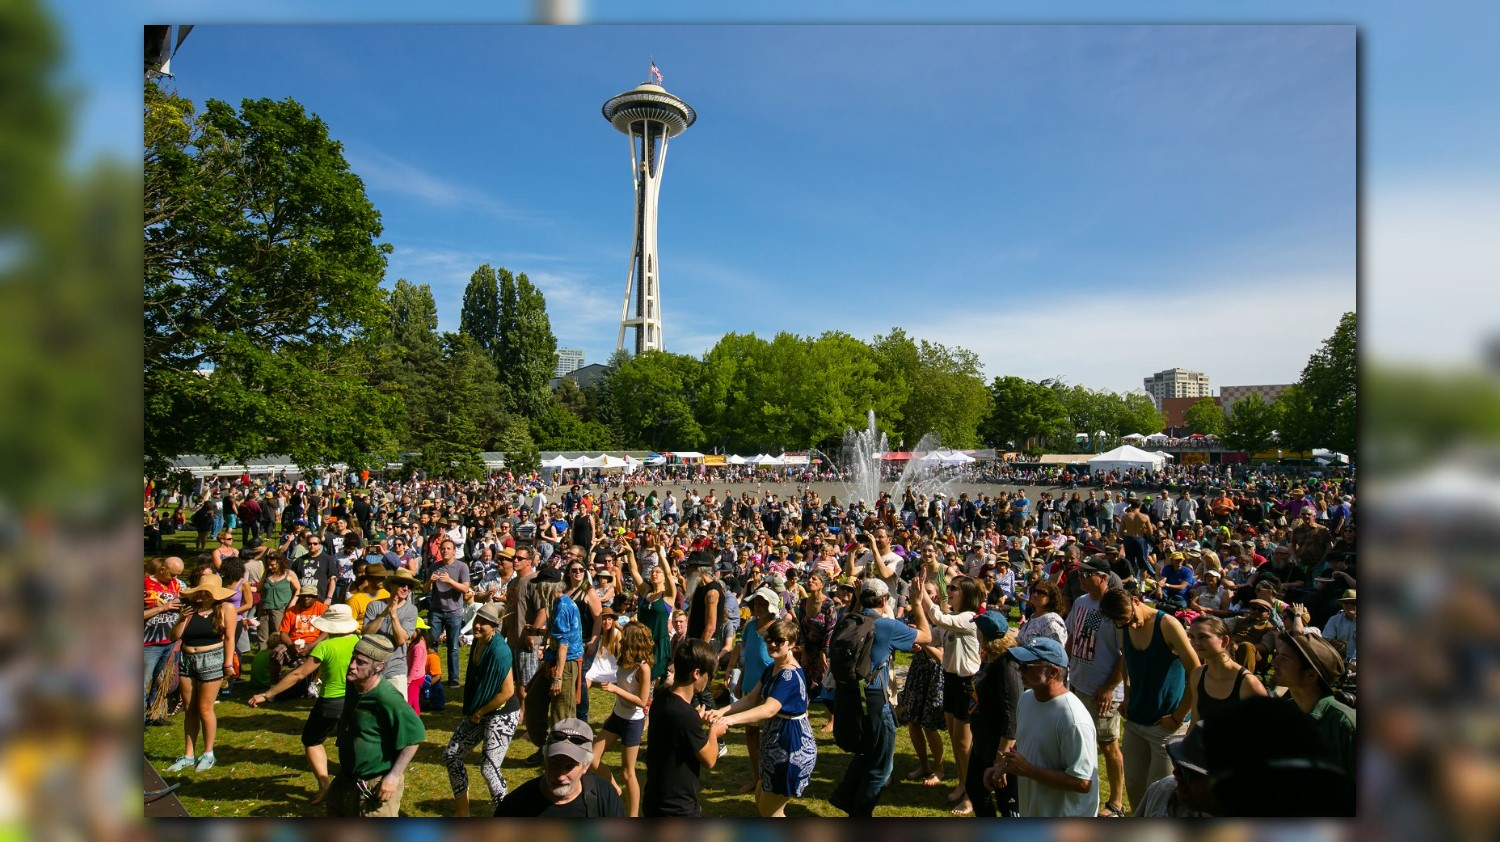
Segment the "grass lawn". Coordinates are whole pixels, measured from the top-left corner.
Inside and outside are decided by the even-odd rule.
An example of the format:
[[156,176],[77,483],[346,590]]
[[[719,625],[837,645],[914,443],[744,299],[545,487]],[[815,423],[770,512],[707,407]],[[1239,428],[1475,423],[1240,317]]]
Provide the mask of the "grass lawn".
[[[183,753],[183,714],[177,713],[166,726],[145,729],[144,754],[171,783],[183,783],[176,794],[191,815],[211,817],[316,817],[325,815],[324,808],[306,803],[316,787],[299,738],[313,699],[283,699],[254,710],[245,703],[252,691],[244,682],[217,703],[218,731],[215,749],[217,763],[212,770],[165,775],[165,768]],[[403,816],[451,816],[453,795],[440,757],[461,715],[461,690],[451,690],[446,710],[422,714],[428,737],[407,772]],[[951,807],[944,798],[957,782],[951,747],[944,735],[945,786],[931,788],[901,779],[917,765],[906,727],[898,725],[896,758],[892,781],[875,812],[877,816],[946,817]],[[730,730],[728,754],[702,776],[702,814],[712,817],[757,817],[753,795],[738,795],[739,787],[754,778],[756,767],[745,748],[743,728]],[[819,733],[827,721],[827,710],[819,703],[809,713],[819,747],[817,765],[807,793],[786,806],[787,816],[845,816],[827,801],[849,762],[849,755],[834,745],[832,735]],[[537,774],[538,769],[523,764],[536,747],[519,734],[511,746],[503,769],[508,786],[513,789]],[[477,815],[487,815],[488,791],[479,772],[480,753],[477,746],[468,757],[472,810]],[[591,722],[597,730],[611,710],[614,697],[597,689],[591,692]],[[1101,755],[1100,768],[1101,803],[1110,799]],[[325,744],[333,769],[337,770],[337,749],[331,737]],[[605,764],[618,770],[619,748],[606,753]],[[191,561],[192,552],[168,545],[167,552]],[[904,666],[911,656],[899,653],[896,664]],[[644,779],[646,772],[642,761],[637,772]],[[461,652],[464,670],[468,650]]]

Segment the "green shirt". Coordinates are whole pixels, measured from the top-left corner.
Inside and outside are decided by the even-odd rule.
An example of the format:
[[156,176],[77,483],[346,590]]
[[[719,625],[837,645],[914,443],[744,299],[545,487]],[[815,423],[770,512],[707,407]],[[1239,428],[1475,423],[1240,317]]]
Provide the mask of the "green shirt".
[[337,734],[337,745],[341,772],[362,780],[383,775],[389,771],[401,749],[425,740],[425,727],[402,693],[388,679],[382,678],[374,690],[364,694],[351,687],[347,689],[346,701],[340,717]]
[[1316,703],[1309,713],[1316,725],[1317,729],[1334,752],[1338,762],[1353,779],[1355,775],[1355,747],[1356,713],[1353,709],[1338,701],[1332,696],[1325,696]]
[[346,691],[346,676],[355,646],[360,639],[358,635],[349,634],[325,638],[317,644],[309,654],[320,662],[320,676],[323,683],[320,697],[326,699],[344,698]]

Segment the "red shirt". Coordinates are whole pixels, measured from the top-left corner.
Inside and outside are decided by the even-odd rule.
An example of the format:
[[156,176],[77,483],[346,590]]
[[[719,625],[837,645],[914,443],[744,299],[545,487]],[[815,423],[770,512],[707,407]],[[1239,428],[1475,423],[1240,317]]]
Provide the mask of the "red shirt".
[[[165,611],[145,620],[144,646],[170,645],[169,632],[179,617],[178,611]],[[180,596],[181,590],[181,583],[174,577],[169,584],[163,584],[153,576],[145,576],[144,581],[144,608],[150,608],[165,604]]]

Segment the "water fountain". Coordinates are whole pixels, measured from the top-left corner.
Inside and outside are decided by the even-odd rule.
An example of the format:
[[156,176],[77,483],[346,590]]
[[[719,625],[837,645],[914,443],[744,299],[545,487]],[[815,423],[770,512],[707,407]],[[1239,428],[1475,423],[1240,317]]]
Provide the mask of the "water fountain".
[[[905,492],[909,488],[918,499],[925,494],[929,499],[939,492],[945,493],[954,480],[943,476],[938,463],[914,458],[905,462],[893,484],[885,485],[885,463],[879,457],[890,449],[887,436],[878,429],[874,410],[867,413],[867,424],[864,430],[847,429],[844,436],[841,457],[837,459],[830,458],[829,454],[818,452],[841,476],[848,475],[839,481],[842,487],[841,498],[846,505],[862,500],[868,506],[873,506],[882,491],[888,492],[899,508]],[[930,432],[923,435],[913,449],[914,453],[929,453],[941,447],[941,437],[936,433]]]

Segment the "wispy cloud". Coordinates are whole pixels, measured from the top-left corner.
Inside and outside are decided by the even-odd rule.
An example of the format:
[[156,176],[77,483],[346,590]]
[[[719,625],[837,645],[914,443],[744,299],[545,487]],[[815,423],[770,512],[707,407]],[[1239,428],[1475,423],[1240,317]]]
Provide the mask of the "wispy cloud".
[[494,196],[472,186],[451,181],[430,172],[410,162],[373,148],[352,146],[346,149],[346,157],[352,170],[362,178],[371,191],[391,193],[421,202],[433,208],[450,211],[480,212],[505,220],[534,219],[546,217],[548,213],[511,207]]

